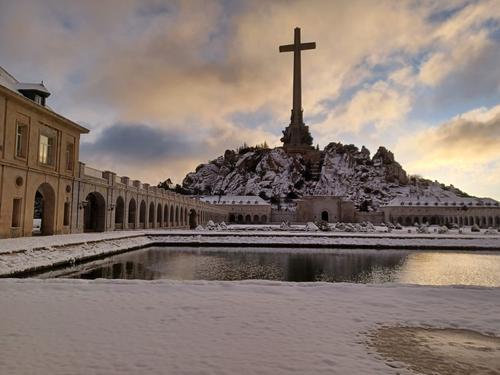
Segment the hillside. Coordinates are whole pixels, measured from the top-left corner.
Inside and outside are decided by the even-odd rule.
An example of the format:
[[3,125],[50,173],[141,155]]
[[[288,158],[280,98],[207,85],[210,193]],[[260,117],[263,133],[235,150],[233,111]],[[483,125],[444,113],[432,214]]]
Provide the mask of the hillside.
[[321,161],[318,165],[314,165],[307,156],[296,154],[287,154],[282,148],[268,149],[248,148],[238,151],[227,150],[223,155],[208,163],[199,165],[194,172],[188,174],[183,181],[183,187],[192,194],[222,195],[260,195],[265,198],[278,197],[299,197],[305,195],[339,195],[354,201],[357,208],[374,209],[399,196],[420,197],[444,197],[467,196],[456,188],[409,175],[395,159],[393,153],[381,146],[371,158],[370,151],[363,146],[360,151],[355,145],[344,145],[340,143],[330,143],[322,152],[318,151]]

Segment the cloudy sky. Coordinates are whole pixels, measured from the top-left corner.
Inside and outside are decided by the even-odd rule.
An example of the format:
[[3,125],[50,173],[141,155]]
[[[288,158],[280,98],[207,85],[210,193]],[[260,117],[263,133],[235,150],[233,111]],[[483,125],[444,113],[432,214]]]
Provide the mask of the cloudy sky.
[[457,186],[472,194],[500,198],[500,1],[396,1],[316,1],[202,0],[196,1],[100,0],[79,1],[57,0],[0,0],[0,64],[21,81],[43,81],[52,93],[49,103],[56,111],[91,129],[91,134],[83,136],[81,160],[90,165],[154,183],[169,177],[178,182],[199,164],[243,143],[279,145],[280,132],[288,124],[291,105],[292,54],[278,54],[278,45],[292,42],[294,26],[302,27],[302,41],[315,41],[318,49],[303,52],[303,96],[304,116],[316,143],[323,147],[333,141],[365,145],[374,153],[380,144],[388,147],[408,172]]

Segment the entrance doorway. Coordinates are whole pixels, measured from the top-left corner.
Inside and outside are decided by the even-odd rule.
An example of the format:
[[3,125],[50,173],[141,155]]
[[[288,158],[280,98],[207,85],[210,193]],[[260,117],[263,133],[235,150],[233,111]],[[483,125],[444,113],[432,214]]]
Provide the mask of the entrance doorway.
[[86,200],[86,205],[84,209],[84,232],[101,232],[105,231],[105,201],[103,197],[100,193],[96,192],[92,192],[87,195]]
[[123,198],[120,195],[117,199],[116,203],[115,212],[115,229],[122,229],[124,228],[123,224],[124,222],[125,206]]
[[327,211],[322,211],[321,216],[321,220],[327,222],[329,222],[329,215]]
[[197,226],[197,215],[195,210],[193,209],[191,209],[189,215],[189,225],[190,229],[195,229]]
[[35,194],[34,201],[33,229],[32,234],[35,235],[54,235],[55,201],[55,192],[49,183],[43,183],[38,188]]

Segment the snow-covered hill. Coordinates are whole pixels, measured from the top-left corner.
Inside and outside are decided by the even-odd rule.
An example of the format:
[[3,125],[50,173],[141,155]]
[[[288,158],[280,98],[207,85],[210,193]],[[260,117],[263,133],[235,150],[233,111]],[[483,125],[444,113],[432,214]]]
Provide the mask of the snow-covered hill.
[[291,197],[307,195],[339,195],[353,200],[358,208],[362,207],[374,209],[399,196],[420,197],[449,197],[464,196],[465,194],[452,186],[448,186],[417,177],[409,176],[395,159],[393,153],[381,146],[371,158],[370,151],[363,146],[360,151],[355,145],[344,145],[340,143],[330,143],[323,152],[317,151],[317,156],[321,155],[321,163],[316,165],[306,156],[298,154],[287,154],[282,148],[268,149],[249,148],[239,152],[228,150],[223,155],[208,163],[199,165],[194,172],[188,174],[183,181],[183,187],[194,194],[218,195],[260,195],[269,198],[277,196],[284,197]]

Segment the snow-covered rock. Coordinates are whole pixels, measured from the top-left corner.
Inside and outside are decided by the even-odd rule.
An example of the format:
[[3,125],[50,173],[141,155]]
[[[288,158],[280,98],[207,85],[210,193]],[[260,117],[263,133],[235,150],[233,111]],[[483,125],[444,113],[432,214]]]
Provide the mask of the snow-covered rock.
[[489,227],[489,228],[485,230],[484,234],[487,235],[498,235],[498,231],[492,227]]
[[440,228],[439,226],[438,233],[441,234],[448,233],[449,230],[448,229],[446,226],[441,226]]
[[290,228],[290,223],[287,221],[283,221],[280,225],[280,230],[289,230]]
[[465,195],[453,186],[448,186],[418,177],[408,175],[389,150],[381,146],[371,159],[369,151],[363,146],[360,151],[355,145],[344,145],[340,143],[331,143],[322,151],[317,151],[317,164],[310,158],[300,154],[287,154],[282,148],[266,149],[251,148],[239,152],[228,150],[223,155],[205,164],[199,165],[194,172],[188,174],[183,181],[183,187],[193,194],[216,195],[222,193],[226,195],[260,195],[269,198],[277,196],[285,197],[291,193],[298,196],[309,195],[329,195],[342,196],[354,202],[357,208],[363,207],[372,210],[398,197],[421,198],[451,198]]
[[312,222],[308,222],[305,227],[306,231],[310,231],[312,232],[319,231],[319,228]]
[[417,233],[421,233],[425,234],[429,233],[429,227],[426,225],[424,224],[420,226],[417,229]]

